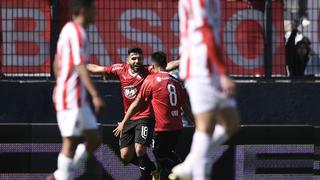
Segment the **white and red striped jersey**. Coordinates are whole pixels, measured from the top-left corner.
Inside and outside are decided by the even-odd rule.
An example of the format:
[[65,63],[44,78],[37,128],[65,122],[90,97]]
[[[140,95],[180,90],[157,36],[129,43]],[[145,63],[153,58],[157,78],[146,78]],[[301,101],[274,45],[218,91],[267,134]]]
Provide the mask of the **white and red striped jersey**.
[[78,65],[86,63],[87,58],[89,54],[89,44],[86,32],[83,27],[75,22],[68,22],[63,28],[60,34],[57,46],[56,60],[58,64],[59,69],[59,73],[57,78],[56,85],[54,91],[53,99],[55,104],[56,111],[66,110],[67,109],[78,108],[85,103],[87,103],[87,91],[80,80],[79,76],[75,68]]
[[222,57],[220,53],[220,17],[221,19],[220,10],[220,0],[179,0],[180,35],[180,79],[187,79],[191,77],[199,77],[217,75],[226,73],[226,69],[222,60]]

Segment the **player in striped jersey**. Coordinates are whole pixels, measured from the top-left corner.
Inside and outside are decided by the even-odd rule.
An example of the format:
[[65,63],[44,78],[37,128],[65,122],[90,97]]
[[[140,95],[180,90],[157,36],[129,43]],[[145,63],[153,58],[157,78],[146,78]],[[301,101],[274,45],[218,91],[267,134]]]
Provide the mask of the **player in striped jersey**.
[[222,59],[220,52],[220,0],[179,0],[180,36],[180,78],[185,80],[185,85],[189,95],[193,113],[195,118],[196,128],[193,138],[191,149],[189,154],[183,163],[173,168],[171,179],[184,179],[205,180],[210,178],[210,173],[212,165],[212,155],[215,146],[224,142],[232,135],[236,132],[239,126],[239,116],[236,107],[236,103],[233,97],[235,94],[235,83],[227,75],[227,71]]
[[[57,115],[57,119],[62,138],[62,149],[58,157],[58,169],[46,179],[70,180],[74,178],[74,171],[80,164],[85,162],[88,156],[100,145],[101,139],[97,127],[95,114],[90,107],[88,100],[88,93],[90,93],[96,114],[104,108],[104,103],[101,97],[90,78],[85,65],[89,55],[89,44],[85,30],[88,25],[94,21],[95,13],[94,0],[71,0],[71,6],[74,19],[63,27],[59,37],[55,62],[56,85],[54,89],[53,98]],[[85,143],[79,145],[80,137],[85,137]]]

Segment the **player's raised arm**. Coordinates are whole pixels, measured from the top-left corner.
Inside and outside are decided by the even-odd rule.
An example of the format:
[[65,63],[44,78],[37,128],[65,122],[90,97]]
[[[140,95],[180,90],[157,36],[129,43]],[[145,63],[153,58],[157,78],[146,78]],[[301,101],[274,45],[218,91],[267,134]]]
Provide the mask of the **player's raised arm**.
[[88,71],[92,74],[100,74],[109,77],[119,77],[120,72],[123,70],[123,64],[114,64],[110,66],[102,66],[94,64],[87,64],[86,67]]
[[166,71],[171,71],[179,68],[180,61],[178,60],[174,60],[170,62],[169,62],[166,67]]
[[87,64],[86,67],[89,72],[93,74],[102,74],[106,73],[104,71],[104,67],[99,65],[93,64]]

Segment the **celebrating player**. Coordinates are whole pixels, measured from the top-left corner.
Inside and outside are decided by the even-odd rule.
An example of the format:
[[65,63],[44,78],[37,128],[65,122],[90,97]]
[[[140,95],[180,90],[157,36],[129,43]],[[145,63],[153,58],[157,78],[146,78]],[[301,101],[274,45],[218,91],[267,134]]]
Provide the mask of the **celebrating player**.
[[167,64],[166,55],[162,52],[156,52],[152,54],[152,64],[154,72],[146,78],[141,88],[138,96],[130,106],[123,120],[114,131],[116,136],[126,131],[127,124],[131,118],[140,108],[145,106],[151,102],[155,118],[155,124],[154,147],[153,147],[160,175],[160,179],[166,179],[171,171],[172,167],[180,162],[180,161],[174,152],[174,148],[177,142],[180,132],[183,127],[181,117],[182,111],[182,107],[186,107],[187,110],[186,96],[185,92],[179,80],[175,78],[165,71]]
[[[132,116],[126,125],[125,130],[120,138],[120,151],[121,157],[125,162],[129,163],[129,162],[139,166],[141,173],[143,179],[150,179],[151,177],[150,173],[155,170],[155,166],[146,153],[147,146],[151,144],[154,128],[154,118],[149,104],[144,105],[146,106],[140,107],[139,112]],[[120,80],[122,88],[122,95],[125,112],[126,112],[131,104],[135,100],[137,93],[138,93],[145,78],[152,72],[152,68],[143,66],[143,54],[141,48],[130,48],[128,51],[127,64],[115,64],[111,66],[101,66],[92,64],[88,64],[87,67],[90,72],[96,74],[102,74],[111,77],[118,77]],[[167,71],[178,67],[179,63],[178,61],[173,61],[168,64]]]
[[[94,0],[71,0],[71,6],[74,19],[66,24],[63,28],[59,37],[55,64],[55,73],[57,79],[53,97],[57,114],[58,123],[62,138],[62,149],[58,157],[58,169],[46,179],[70,180],[74,178],[74,170],[82,163],[84,163],[90,153],[93,153],[96,148],[100,145],[101,139],[97,129],[96,118],[87,100],[88,92],[90,93],[96,114],[104,108],[104,103],[102,99],[91,80],[85,64],[89,54],[89,44],[85,30],[88,25],[94,21],[95,15]],[[79,144],[81,135],[85,138],[85,144]]]
[[212,156],[214,146],[224,142],[237,131],[239,124],[239,117],[236,108],[236,101],[232,98],[235,94],[235,84],[227,75],[226,68],[222,60],[220,53],[220,0],[179,0],[179,6],[180,28],[180,52],[181,54],[180,77],[185,80],[185,84],[190,97],[193,113],[195,117],[196,129],[193,138],[191,149],[189,154],[183,163],[173,168],[172,172],[171,179],[187,179],[202,180],[209,179],[212,161],[209,157]]

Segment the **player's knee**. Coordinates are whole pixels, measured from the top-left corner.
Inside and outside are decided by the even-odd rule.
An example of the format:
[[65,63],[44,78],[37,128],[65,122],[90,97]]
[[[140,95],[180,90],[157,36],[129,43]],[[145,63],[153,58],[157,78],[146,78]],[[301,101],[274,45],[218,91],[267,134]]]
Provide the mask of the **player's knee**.
[[133,156],[128,153],[121,153],[120,156],[122,160],[126,163],[128,163],[132,160]]
[[136,146],[135,149],[137,157],[141,157],[145,155],[146,153],[146,147],[142,145],[138,145],[140,146]]

